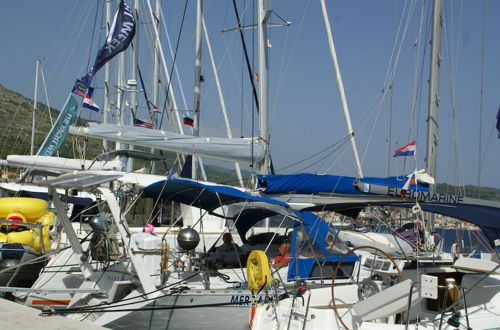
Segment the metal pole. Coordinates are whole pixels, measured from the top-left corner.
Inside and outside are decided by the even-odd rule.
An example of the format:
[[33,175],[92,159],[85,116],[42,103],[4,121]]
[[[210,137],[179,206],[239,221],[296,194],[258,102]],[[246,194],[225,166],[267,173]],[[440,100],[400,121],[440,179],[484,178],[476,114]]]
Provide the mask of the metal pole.
[[33,111],[32,114],[32,125],[31,146],[31,155],[34,155],[35,141],[35,136],[36,116],[37,103],[38,85],[38,77],[39,71],[40,61],[38,58],[36,61],[35,86],[34,93]]
[[260,0],[258,3],[258,20],[257,24],[258,28],[258,47],[259,69],[259,115],[260,139],[264,146],[264,158],[262,162],[258,164],[257,171],[260,174],[268,174],[270,165],[270,149],[269,151],[270,137],[268,127],[268,68],[266,47],[267,45],[267,38],[266,27],[269,14],[266,7],[265,0]]
[[[196,13],[196,24],[195,47],[195,61],[194,94],[194,101],[193,105],[194,115],[193,136],[199,136],[200,105],[201,76],[201,30],[202,26],[201,21],[203,13],[203,0],[197,0]],[[192,178],[196,180],[197,174],[197,165],[198,161],[197,157],[193,154],[192,161]]]
[[[438,121],[439,99],[440,66],[441,58],[441,43],[442,21],[442,0],[435,0],[434,3],[432,21],[432,33],[431,50],[430,69],[429,92],[428,109],[427,130],[426,172],[436,180],[436,160],[438,141]],[[428,230],[433,231],[435,226],[435,219],[434,214],[431,214],[427,224]],[[430,188],[431,192],[435,192],[435,186],[431,184]]]
[[[108,123],[109,105],[109,95],[110,91],[109,87],[110,77],[110,72],[109,63],[106,63],[104,67],[104,89],[103,110],[102,114],[103,118],[103,123]],[[106,35],[108,35],[110,31],[111,19],[111,0],[106,0]],[[103,147],[106,152],[108,151],[108,141],[103,139]]]
[[349,135],[350,135],[351,144],[355,160],[356,169],[358,177],[363,177],[363,174],[361,164],[356,145],[354,133],[352,126],[348,107],[342,78],[340,71],[334,43],[327,11],[325,1],[321,0],[321,4],[325,26],[329,43],[329,46],[334,68],[336,75],[341,101]]

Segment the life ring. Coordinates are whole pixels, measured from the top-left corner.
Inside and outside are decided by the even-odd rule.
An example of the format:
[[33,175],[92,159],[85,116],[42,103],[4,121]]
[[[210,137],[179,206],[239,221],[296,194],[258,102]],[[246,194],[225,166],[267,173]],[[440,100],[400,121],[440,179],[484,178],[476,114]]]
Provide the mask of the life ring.
[[270,285],[271,281],[271,273],[269,263],[267,256],[264,251],[260,250],[253,250],[250,254],[247,261],[247,284],[249,289],[253,291],[259,291],[263,289],[267,289]]

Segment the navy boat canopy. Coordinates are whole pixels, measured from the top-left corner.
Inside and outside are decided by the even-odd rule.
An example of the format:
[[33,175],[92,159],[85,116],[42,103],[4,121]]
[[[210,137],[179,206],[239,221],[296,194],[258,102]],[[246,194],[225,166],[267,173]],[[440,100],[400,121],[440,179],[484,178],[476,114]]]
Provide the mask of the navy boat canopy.
[[[444,203],[429,201],[420,201],[419,206],[424,211],[451,217],[472,223],[482,229],[489,242],[494,249],[496,240],[500,240],[500,207],[498,202],[488,201],[484,201],[468,198],[464,198],[456,203]],[[415,206],[415,202],[411,203],[404,199],[400,202],[389,201],[371,201],[365,200],[358,202],[342,202],[342,197],[338,197],[335,202],[313,206],[305,209],[311,211],[332,211],[346,215],[350,215],[359,211],[368,206],[389,206],[411,208]]]
[[[172,179],[168,180],[160,181],[143,188],[143,196],[147,198],[159,198],[197,207],[206,210],[211,213],[226,219],[231,219],[236,220],[234,224],[243,242],[247,242],[245,236],[246,232],[258,222],[263,219],[280,214],[286,216],[291,217],[295,220],[299,219],[298,214],[290,209],[289,204],[272,199],[249,195],[242,191],[228,186],[206,184],[187,179]],[[212,212],[223,205],[229,206],[224,215],[216,214]]]
[[191,180],[185,179],[171,179],[157,182],[143,188],[143,196],[147,198],[159,198],[197,207],[206,210],[210,212],[222,206],[246,201],[252,201],[265,203],[289,208],[288,204],[277,200],[250,195],[242,191],[232,187],[221,185],[216,185],[206,184]]

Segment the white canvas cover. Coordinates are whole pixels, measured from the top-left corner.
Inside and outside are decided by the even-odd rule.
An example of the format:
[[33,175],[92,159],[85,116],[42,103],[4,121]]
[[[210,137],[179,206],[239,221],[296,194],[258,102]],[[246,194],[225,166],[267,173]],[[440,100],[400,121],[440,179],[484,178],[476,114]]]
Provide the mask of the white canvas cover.
[[174,133],[166,131],[126,125],[89,123],[89,127],[79,127],[71,126],[70,133],[76,135],[102,139],[134,145],[200,156],[215,159],[234,162],[250,164],[254,162],[258,162],[263,159],[264,149],[261,143],[255,139],[247,138],[198,137]]

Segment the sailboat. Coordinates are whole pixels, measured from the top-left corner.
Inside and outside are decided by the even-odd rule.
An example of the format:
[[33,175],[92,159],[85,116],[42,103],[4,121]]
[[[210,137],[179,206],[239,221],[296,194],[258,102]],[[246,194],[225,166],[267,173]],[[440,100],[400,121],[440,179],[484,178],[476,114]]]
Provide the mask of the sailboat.
[[[265,291],[253,294],[246,285],[244,268],[218,269],[208,264],[207,249],[215,242],[205,238],[210,234],[215,239],[230,228],[237,230],[239,239],[248,243],[241,261],[258,245],[271,253],[285,237],[279,233],[264,240],[249,242],[246,235],[250,228],[260,220],[274,215],[292,221],[297,221],[297,217],[285,203],[249,195],[239,189],[195,181],[167,178],[143,173],[87,170],[62,175],[39,183],[38,186],[46,187],[70,246],[51,259],[32,288],[17,298],[34,307],[50,306],[49,313],[60,313],[72,318],[92,320],[96,324],[114,327],[149,324],[150,328],[175,327],[197,324],[229,329],[246,328],[246,324],[240,320],[247,314],[250,299],[267,300]],[[221,230],[211,233],[201,230],[199,235],[193,228],[174,228],[164,235],[159,230],[146,232],[134,233],[126,220],[128,213],[142,197],[148,199],[173,201],[198,208],[204,213],[217,215]],[[258,142],[245,139],[222,140],[210,138],[196,138],[138,127],[129,127],[116,135],[126,137],[128,133],[136,134],[133,140],[118,140],[138,144],[162,135],[161,141],[173,140],[171,149],[189,143],[190,148],[169,150],[207,156],[220,155],[228,159],[244,162],[261,160]],[[61,191],[87,191],[96,196],[96,205],[99,215],[87,221],[92,230],[91,238],[81,242],[66,212],[67,205],[57,192]],[[190,236],[201,237],[204,244],[196,250],[189,240]],[[151,219],[145,212],[139,220],[148,223]],[[192,227],[209,227],[202,221]],[[233,154],[226,153],[231,148],[237,151]],[[154,210],[157,205],[152,203],[149,209]],[[111,134],[104,139],[114,140]],[[196,316],[191,312],[196,308]]]
[[[378,247],[367,244],[350,248],[344,258],[365,250],[372,250],[372,255],[363,257],[361,263],[363,269],[372,271],[370,278],[352,277],[353,285],[337,285],[336,278],[342,268],[342,259],[335,268],[331,286],[320,288],[301,288],[287,298],[258,306],[251,320],[253,329],[288,329],[292,328],[313,329],[322,329],[326,326],[336,329],[371,329],[386,327],[393,329],[424,328],[456,328],[461,327],[486,329],[499,322],[498,311],[500,293],[498,289],[500,264],[490,260],[455,256],[451,261],[417,252],[414,256],[408,255],[404,257],[392,255]],[[399,197],[401,191],[395,187],[389,187],[380,182],[370,182],[370,178],[352,179],[348,189],[357,190],[357,194],[336,194],[331,185],[302,186],[303,191],[314,189],[317,196],[295,195],[295,199],[287,197],[289,203],[303,206],[308,210],[333,210],[341,213],[352,214],[369,205],[378,205],[411,207],[415,215],[420,215],[422,211],[449,216],[476,224],[486,236],[490,248],[495,249],[499,231],[498,222],[500,207],[499,203],[437,193],[431,190],[426,192],[413,189],[408,195],[406,191]],[[442,3],[434,0],[431,72],[429,107],[428,150],[427,156],[428,174],[435,175],[436,137],[437,87],[439,79],[439,59],[440,26],[442,19]],[[279,194],[286,194],[286,189],[270,196],[280,199]],[[387,200],[390,194],[397,200]],[[319,183],[329,180],[317,179]],[[288,187],[298,184],[294,181]],[[370,196],[371,192],[379,195]]]

